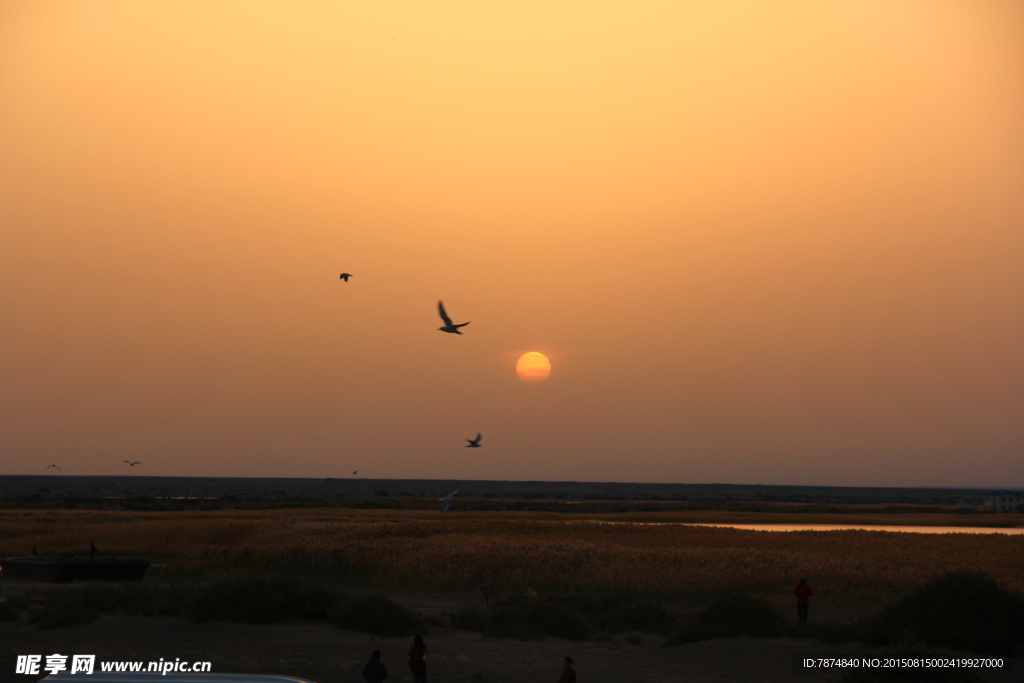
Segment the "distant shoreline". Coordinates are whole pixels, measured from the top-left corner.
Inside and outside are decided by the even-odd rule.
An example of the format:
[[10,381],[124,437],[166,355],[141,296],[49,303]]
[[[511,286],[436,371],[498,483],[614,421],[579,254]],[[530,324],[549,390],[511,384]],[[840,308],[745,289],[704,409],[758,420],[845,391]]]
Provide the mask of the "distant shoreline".
[[531,481],[328,478],[192,477],[142,476],[135,474],[120,476],[48,475],[0,475],[0,498],[40,497],[45,498],[90,498],[133,497],[198,499],[221,498],[313,499],[364,498],[425,498],[442,496],[457,488],[461,498],[471,498],[537,501],[736,502],[835,504],[981,505],[985,496],[1004,489],[990,488],[793,486],[779,485]]

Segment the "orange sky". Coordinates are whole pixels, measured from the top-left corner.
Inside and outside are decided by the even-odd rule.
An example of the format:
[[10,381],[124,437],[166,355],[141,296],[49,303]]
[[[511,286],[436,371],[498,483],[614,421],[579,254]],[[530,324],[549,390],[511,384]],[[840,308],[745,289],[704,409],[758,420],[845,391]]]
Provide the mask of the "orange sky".
[[[261,3],[246,2],[5,2],[0,14],[0,474],[36,474],[55,461],[67,475],[123,473],[125,457],[144,461],[136,474],[258,476],[476,478],[876,485],[1024,486],[1024,12],[1018,2],[755,2]],[[529,349],[547,353],[554,369],[546,382],[528,385],[515,376],[515,359]],[[437,332],[436,300],[443,299],[456,322],[472,321],[462,337]],[[461,448],[480,430],[484,449]]]

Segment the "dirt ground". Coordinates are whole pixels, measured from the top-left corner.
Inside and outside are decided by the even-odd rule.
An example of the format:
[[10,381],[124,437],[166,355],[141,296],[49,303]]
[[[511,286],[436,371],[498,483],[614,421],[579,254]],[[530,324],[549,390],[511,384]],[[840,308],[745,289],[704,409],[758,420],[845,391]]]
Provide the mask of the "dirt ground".
[[[31,625],[0,621],[0,681],[32,682],[44,676],[14,675],[17,654],[94,654],[100,661],[210,661],[213,673],[259,673],[295,676],[317,683],[361,683],[362,669],[373,649],[380,649],[389,674],[388,682],[412,681],[406,664],[411,638],[383,638],[340,629],[325,623],[300,622],[266,625],[215,622],[196,624],[175,618],[102,616],[91,624],[40,631]],[[838,657],[878,653],[857,645],[824,646],[805,640],[744,638],[711,640],[672,648],[662,647],[662,636],[642,635],[639,644],[616,635],[612,641],[576,642],[550,638],[539,641],[482,638],[479,634],[436,627],[426,636],[430,683],[529,683],[558,680],[564,656],[574,657],[579,683],[616,683],[676,681],[688,683],[736,683],[790,681],[822,683],[841,679],[835,671],[793,672],[794,654]],[[481,600],[476,594],[437,592],[394,592],[389,596],[413,610],[427,615],[444,613]],[[32,584],[10,584],[8,595],[32,588]],[[1024,671],[1016,677],[992,677],[993,681],[1024,681]]]
[[[191,624],[178,619],[158,618],[102,618],[93,624],[43,631],[22,624],[0,623],[0,680],[31,681],[43,677],[13,676],[17,654],[95,654],[98,661],[134,660],[139,661],[174,660],[211,661],[213,673],[269,673],[296,676],[320,683],[362,682],[361,670],[373,649],[380,649],[392,682],[412,681],[406,664],[411,638],[378,638],[317,623],[294,623],[262,626],[228,623]],[[558,681],[563,656],[573,656],[580,683],[623,683],[633,681],[741,682],[760,681],[827,681],[836,676],[792,673],[792,653],[807,652],[851,653],[864,651],[854,646],[824,647],[796,640],[750,639],[713,640],[674,648],[661,648],[662,637],[646,636],[636,645],[617,638],[611,642],[529,641],[485,639],[476,634],[435,627],[427,637],[429,676],[432,683],[497,683]]]

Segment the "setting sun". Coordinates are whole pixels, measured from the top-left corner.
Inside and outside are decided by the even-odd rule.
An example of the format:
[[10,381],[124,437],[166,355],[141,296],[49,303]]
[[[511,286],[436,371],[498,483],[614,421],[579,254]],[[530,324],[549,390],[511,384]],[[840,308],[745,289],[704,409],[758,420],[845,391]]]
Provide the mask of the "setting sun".
[[551,364],[548,358],[543,354],[539,352],[527,352],[518,359],[516,366],[516,371],[518,375],[523,381],[531,383],[541,382],[547,379],[551,371]]

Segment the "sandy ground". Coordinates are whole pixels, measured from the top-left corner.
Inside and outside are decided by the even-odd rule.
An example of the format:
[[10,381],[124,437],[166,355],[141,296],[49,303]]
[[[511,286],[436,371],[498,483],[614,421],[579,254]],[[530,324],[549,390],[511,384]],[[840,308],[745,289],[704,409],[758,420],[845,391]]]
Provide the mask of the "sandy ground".
[[[406,664],[411,638],[383,638],[339,629],[324,623],[300,622],[262,625],[216,622],[196,625],[177,618],[102,616],[92,624],[41,631],[24,623],[0,622],[0,681],[32,682],[44,676],[14,675],[17,654],[95,654],[98,661],[210,661],[213,673],[260,673],[296,676],[317,683],[362,683],[361,671],[373,649],[380,649],[392,682],[412,681]],[[540,641],[483,638],[478,634],[436,627],[426,636],[430,683],[528,683],[559,680],[562,659],[568,654],[575,659],[579,683],[613,683],[678,681],[689,683],[736,683],[790,681],[816,683],[841,679],[834,671],[793,672],[794,653],[836,657],[878,654],[858,645],[825,646],[803,640],[742,638],[713,640],[670,648],[662,647],[663,637],[644,635],[639,643],[629,643],[620,635],[610,641],[576,642],[550,638]],[[412,609],[426,614],[445,612],[480,600],[469,594],[409,592],[389,596]],[[1017,677],[992,677],[993,681],[1024,681],[1024,670]]]
[[[362,668],[373,649],[380,649],[392,681],[412,681],[405,663],[411,639],[382,639],[310,622],[260,626],[222,623],[194,624],[168,618],[105,618],[91,625],[43,631],[21,624],[0,623],[0,681],[35,681],[42,676],[13,676],[16,654],[96,654],[98,661],[134,660],[139,661],[174,660],[211,661],[214,673],[270,673],[296,676],[320,683],[360,683]],[[737,683],[789,681],[821,682],[839,679],[835,673],[794,673],[791,665],[794,653],[840,656],[869,653],[857,646],[821,646],[798,640],[744,638],[708,641],[672,648],[660,647],[661,637],[646,637],[639,645],[622,641],[577,643],[555,639],[529,641],[484,639],[475,634],[438,628],[427,635],[429,674],[431,683],[498,683],[558,681],[562,659],[567,653],[574,658],[580,683],[612,683],[677,681],[689,683]],[[994,680],[1024,680],[1024,676]]]
[[[41,677],[13,676],[16,654],[95,654],[98,661],[131,660],[145,661],[172,660],[210,661],[214,672],[272,673],[296,676],[320,683],[360,682],[362,668],[373,649],[380,649],[392,681],[412,681],[405,663],[411,639],[378,638],[314,623],[296,623],[260,626],[228,623],[190,624],[174,618],[104,618],[90,625],[42,631],[20,624],[0,623],[0,680],[33,681]],[[554,639],[531,641],[485,639],[472,633],[436,628],[426,637],[430,680],[434,683],[456,682],[495,683],[558,681],[562,658],[568,654],[574,658],[580,683],[621,683],[629,681],[747,682],[754,681],[826,681],[835,676],[792,674],[792,655],[796,652],[853,653],[863,650],[850,646],[824,648],[796,640],[750,639],[715,640],[673,648],[660,648],[661,637],[645,637],[641,644],[631,644],[618,637],[615,641],[578,643]]]

